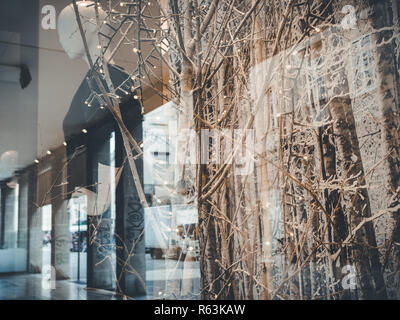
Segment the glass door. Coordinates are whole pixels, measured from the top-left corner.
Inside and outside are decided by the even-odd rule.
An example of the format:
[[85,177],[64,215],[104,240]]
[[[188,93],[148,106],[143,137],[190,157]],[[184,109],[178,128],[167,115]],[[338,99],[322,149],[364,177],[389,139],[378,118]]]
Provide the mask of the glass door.
[[48,275],[51,265],[51,240],[52,218],[52,208],[51,204],[42,207],[42,240],[43,244],[42,249],[42,273]]
[[87,195],[80,195],[82,196],[72,197],[69,202],[70,225],[69,227],[71,235],[70,260],[70,270],[71,280],[80,283],[86,284],[87,256]]

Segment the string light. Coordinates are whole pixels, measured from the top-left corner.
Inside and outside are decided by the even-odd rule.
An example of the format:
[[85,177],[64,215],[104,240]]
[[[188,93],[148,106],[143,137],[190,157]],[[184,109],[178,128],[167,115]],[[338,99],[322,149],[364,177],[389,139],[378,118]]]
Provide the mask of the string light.
[[65,146],[67,146],[67,142],[64,141],[63,144]]
[[49,155],[51,155],[52,154],[50,150],[48,150],[47,153]]
[[82,131],[85,135],[87,132],[87,130],[86,129],[82,129]]
[[40,160],[36,159],[33,161],[37,164],[40,162],[38,161]]

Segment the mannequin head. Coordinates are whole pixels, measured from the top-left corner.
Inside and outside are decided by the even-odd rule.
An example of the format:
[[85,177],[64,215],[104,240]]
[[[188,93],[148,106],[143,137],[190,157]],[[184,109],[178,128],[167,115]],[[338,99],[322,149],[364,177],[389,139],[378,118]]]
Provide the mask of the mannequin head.
[[[88,63],[82,39],[76,19],[74,8],[72,4],[70,4],[61,11],[58,20],[58,27],[57,27],[60,43],[70,59],[82,58]],[[92,61],[95,61],[100,54],[99,45],[99,37],[97,32],[96,15],[93,1],[78,1],[77,4],[82,24]],[[101,32],[106,35],[111,35],[111,30],[104,23],[101,28]],[[98,9],[100,22],[102,21],[107,17],[105,11],[99,7]],[[106,43],[103,37],[103,47]]]

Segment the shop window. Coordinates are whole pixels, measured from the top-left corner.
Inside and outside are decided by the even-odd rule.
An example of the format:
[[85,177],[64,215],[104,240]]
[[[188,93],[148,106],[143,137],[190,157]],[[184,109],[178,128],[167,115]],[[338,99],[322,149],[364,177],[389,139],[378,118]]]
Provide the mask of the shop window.
[[350,52],[352,84],[352,91],[354,96],[360,95],[375,89],[376,87],[376,75],[374,53],[373,51],[371,35],[367,35],[353,41],[351,44],[351,48]]
[[325,66],[325,60],[323,56],[320,56],[313,59],[308,59],[307,74],[307,79],[309,84],[310,90],[310,100],[315,106],[317,111],[322,110],[327,99],[326,71]]

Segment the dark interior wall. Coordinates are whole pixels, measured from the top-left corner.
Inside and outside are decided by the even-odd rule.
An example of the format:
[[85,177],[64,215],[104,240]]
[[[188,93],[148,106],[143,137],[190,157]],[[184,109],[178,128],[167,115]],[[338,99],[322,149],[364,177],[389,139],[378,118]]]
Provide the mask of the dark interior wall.
[[[32,0],[1,0],[0,19],[0,64],[18,66],[25,64],[29,69],[32,79],[28,87],[23,90],[18,83],[0,82],[0,155],[9,150],[14,150],[18,152],[18,169],[23,168],[32,163],[36,156],[37,144],[37,121],[38,99],[38,42],[39,12],[38,1]],[[0,180],[7,178],[0,174]]]

